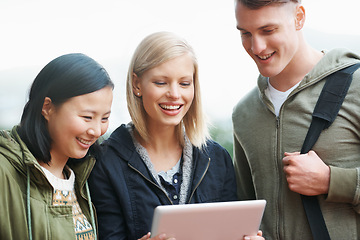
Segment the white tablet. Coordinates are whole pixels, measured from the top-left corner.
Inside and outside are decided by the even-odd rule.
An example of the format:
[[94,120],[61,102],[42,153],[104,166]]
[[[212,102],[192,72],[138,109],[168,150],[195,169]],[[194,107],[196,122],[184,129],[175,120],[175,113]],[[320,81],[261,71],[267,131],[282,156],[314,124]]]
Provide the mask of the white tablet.
[[151,233],[152,237],[160,233],[164,233],[169,237],[174,237],[178,240],[237,240],[242,239],[244,235],[257,235],[266,204],[266,200],[251,200],[247,201],[241,201],[223,202],[177,205],[164,205],[156,207],[154,211]]

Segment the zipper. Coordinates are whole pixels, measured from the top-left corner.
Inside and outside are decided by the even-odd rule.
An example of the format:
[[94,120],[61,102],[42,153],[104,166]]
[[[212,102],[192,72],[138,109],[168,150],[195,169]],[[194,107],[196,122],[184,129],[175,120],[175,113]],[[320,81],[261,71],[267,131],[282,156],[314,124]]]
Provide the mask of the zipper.
[[166,192],[155,183],[151,180],[145,176],[139,171],[134,167],[128,163],[128,166],[132,169],[138,173],[145,179],[153,185],[155,186],[163,192],[169,201],[170,201],[171,205],[174,205],[172,201],[169,197]]
[[[278,163],[278,160],[280,156],[280,143],[281,145],[280,136],[280,118],[278,115],[276,118],[276,149],[275,164],[277,167],[277,177],[279,180],[277,187],[278,196],[277,201],[277,211],[278,215],[276,217],[276,224],[277,238],[280,239],[281,239],[281,226],[280,228],[281,223],[280,214],[281,216],[282,208],[280,203],[281,201],[281,185],[282,185],[280,173],[282,172]],[[281,113],[281,108],[280,111]]]
[[189,205],[190,203],[192,198],[196,190],[202,181],[205,176],[206,172],[207,173],[211,160],[210,156],[208,159],[209,160],[205,170],[202,175],[199,181],[193,190],[189,198],[188,203]]

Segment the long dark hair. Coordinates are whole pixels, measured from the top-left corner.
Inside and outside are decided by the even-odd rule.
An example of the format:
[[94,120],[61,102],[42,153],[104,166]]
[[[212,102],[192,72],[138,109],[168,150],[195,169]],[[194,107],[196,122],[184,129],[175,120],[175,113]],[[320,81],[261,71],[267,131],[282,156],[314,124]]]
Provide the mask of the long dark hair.
[[[47,122],[42,114],[42,109],[45,97],[49,97],[54,105],[59,105],[73,97],[94,92],[108,86],[113,89],[114,85],[105,69],[101,65],[91,58],[81,53],[73,53],[60,56],[48,63],[39,73],[32,84],[29,95],[29,99],[24,108],[18,131],[21,138],[27,146],[36,159],[47,163],[51,161],[50,150],[52,141],[47,128]],[[90,153],[93,150],[91,146]]]

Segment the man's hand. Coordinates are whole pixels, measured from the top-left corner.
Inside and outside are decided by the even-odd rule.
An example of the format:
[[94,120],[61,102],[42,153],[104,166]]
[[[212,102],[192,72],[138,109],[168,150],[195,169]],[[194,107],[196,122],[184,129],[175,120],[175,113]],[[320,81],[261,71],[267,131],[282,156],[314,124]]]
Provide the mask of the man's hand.
[[298,152],[290,153],[284,152],[285,157],[283,158],[284,170],[288,183],[289,189],[300,194],[310,196],[318,195],[323,194],[327,194],[329,189],[330,177],[330,169],[319,157],[314,151],[310,151],[306,154],[301,154]]

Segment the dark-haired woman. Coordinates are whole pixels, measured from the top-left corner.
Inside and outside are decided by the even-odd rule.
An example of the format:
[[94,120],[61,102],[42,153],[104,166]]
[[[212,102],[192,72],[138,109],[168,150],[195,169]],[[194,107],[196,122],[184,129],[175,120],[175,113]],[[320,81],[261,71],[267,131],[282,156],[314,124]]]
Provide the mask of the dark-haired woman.
[[111,109],[113,84],[104,68],[88,56],[81,54],[67,54],[54,59],[44,67],[34,80],[30,92],[29,99],[24,109],[20,124],[9,131],[0,131],[0,239],[96,239],[96,226],[94,212],[87,185],[87,179],[94,164],[94,150],[98,138],[107,131],[109,117]]

